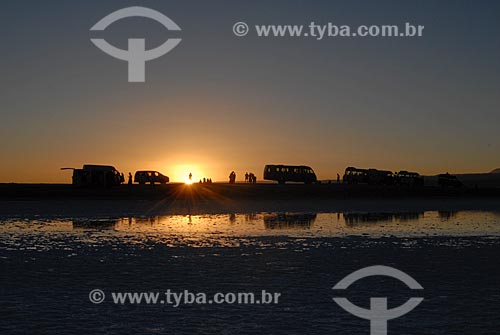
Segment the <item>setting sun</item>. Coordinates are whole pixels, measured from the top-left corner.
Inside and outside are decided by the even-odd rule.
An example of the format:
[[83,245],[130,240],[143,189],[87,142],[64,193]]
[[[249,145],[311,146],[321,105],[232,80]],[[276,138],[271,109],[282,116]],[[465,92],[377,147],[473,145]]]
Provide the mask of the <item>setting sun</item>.
[[172,180],[175,182],[182,182],[186,184],[192,184],[207,177],[202,169],[198,165],[192,164],[181,164],[175,166],[172,171]]

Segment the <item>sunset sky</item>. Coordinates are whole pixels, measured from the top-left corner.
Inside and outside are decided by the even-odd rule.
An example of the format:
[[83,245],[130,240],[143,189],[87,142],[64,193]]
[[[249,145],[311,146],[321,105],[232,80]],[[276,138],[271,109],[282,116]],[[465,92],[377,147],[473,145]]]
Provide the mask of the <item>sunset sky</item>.
[[[307,1],[264,1],[21,1],[2,1],[0,13],[1,58],[0,69],[0,182],[71,182],[71,174],[60,167],[80,167],[85,163],[113,165],[125,173],[146,169],[157,170],[181,182],[190,171],[196,180],[205,177],[223,181],[233,169],[240,178],[248,170],[261,179],[264,165],[274,163],[311,165],[320,179],[334,178],[348,166],[417,171],[423,174],[485,172],[500,167],[500,1]],[[425,25],[424,36],[420,38],[326,38],[320,41],[306,38],[260,38],[254,35],[239,37],[233,35],[232,25],[239,21],[254,24],[308,24],[312,22],[358,25],[411,23]],[[146,63],[146,83],[127,83],[127,63],[105,54],[89,41],[96,35],[118,47],[126,49],[128,38],[146,38],[146,48],[157,46],[170,37],[180,37],[183,41],[168,54]],[[90,32],[90,27],[112,11],[132,5],[149,7],[165,14],[180,26],[182,31],[174,34],[150,19],[130,18],[116,22],[103,32]]]

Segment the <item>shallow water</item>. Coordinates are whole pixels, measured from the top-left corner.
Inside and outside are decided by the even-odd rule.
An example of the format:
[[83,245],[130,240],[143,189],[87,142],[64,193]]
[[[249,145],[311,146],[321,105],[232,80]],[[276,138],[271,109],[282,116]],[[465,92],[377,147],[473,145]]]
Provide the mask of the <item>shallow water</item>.
[[473,236],[500,236],[500,212],[474,211],[440,212],[434,211],[427,212],[385,213],[340,212],[336,213],[265,213],[247,214],[175,215],[144,217],[110,217],[45,219],[41,218],[29,219],[19,219],[13,218],[0,220],[0,231],[3,241],[25,235],[53,237],[66,235],[70,236],[87,235],[92,231],[101,238],[111,237],[126,240],[132,237],[163,238],[171,236],[196,237],[242,237],[281,236],[311,238],[357,236],[384,237]]
[[[351,315],[332,302],[334,284],[350,273],[366,266],[381,265],[394,267],[409,274],[423,286],[424,302],[407,315],[389,322],[389,334],[497,334],[500,327],[499,289],[500,275],[497,258],[500,253],[500,214],[496,212],[473,211],[445,212],[430,211],[414,213],[273,213],[144,217],[42,218],[29,219],[5,218],[0,222],[0,287],[2,307],[0,326],[1,334],[263,334],[369,334],[369,322]],[[108,300],[110,292],[163,292],[167,290],[198,292],[281,292],[280,304],[273,305],[186,305],[176,308],[164,305],[117,305]],[[383,279],[367,279],[349,289],[346,295],[355,304],[368,308],[370,297],[389,296],[389,307],[396,307],[415,294],[401,283]],[[100,305],[89,302],[89,292],[96,288],[103,289],[108,299]]]

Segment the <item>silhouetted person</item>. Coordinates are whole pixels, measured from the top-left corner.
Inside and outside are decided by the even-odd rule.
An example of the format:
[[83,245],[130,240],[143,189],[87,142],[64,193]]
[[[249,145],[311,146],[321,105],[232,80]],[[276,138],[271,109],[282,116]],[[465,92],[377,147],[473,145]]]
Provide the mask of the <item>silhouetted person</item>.
[[189,179],[191,182],[192,179],[192,175],[193,177],[192,173],[189,173]]
[[245,174],[245,182],[249,182],[249,175],[247,171]]
[[337,184],[340,184],[340,176],[337,172]]
[[132,175],[129,171],[128,176],[128,185],[132,185]]
[[229,183],[235,183],[236,177],[236,173],[233,171],[232,171],[229,176]]
[[256,183],[256,177],[253,173],[249,173],[248,178],[248,182],[251,183]]

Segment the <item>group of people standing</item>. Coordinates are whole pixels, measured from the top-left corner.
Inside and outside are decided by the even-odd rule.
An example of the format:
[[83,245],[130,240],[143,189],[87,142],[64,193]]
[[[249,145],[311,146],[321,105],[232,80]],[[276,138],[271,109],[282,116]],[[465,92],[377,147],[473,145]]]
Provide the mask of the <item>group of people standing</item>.
[[[254,173],[248,172],[246,172],[245,175],[245,182],[248,183],[255,183],[257,182],[257,178]],[[236,174],[233,170],[229,175],[229,183],[233,184],[234,183],[236,182]]]
[[212,183],[212,179],[210,178],[202,178],[204,179],[200,179],[199,183],[202,184],[210,184]]
[[257,178],[254,173],[249,172],[251,173],[246,172],[245,175],[245,182],[250,183],[255,183],[257,182]]

